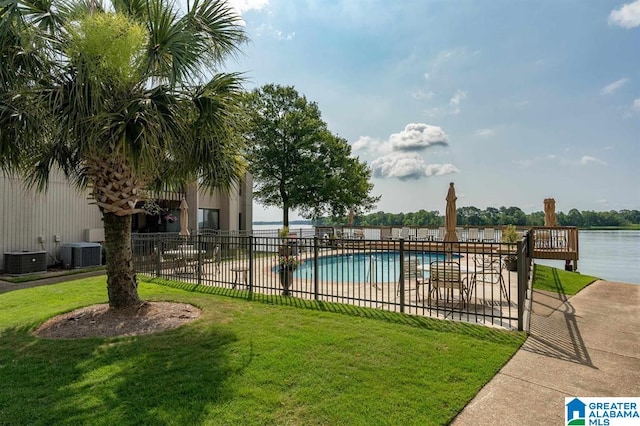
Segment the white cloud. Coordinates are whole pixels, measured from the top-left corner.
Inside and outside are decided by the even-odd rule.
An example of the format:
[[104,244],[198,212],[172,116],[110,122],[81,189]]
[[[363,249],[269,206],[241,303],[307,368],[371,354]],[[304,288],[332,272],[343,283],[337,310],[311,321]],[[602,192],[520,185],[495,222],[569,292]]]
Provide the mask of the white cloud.
[[249,10],[259,10],[269,5],[269,0],[228,0],[229,5],[235,9],[237,13],[241,14]]
[[396,178],[401,180],[418,179],[425,177],[437,175],[444,175],[460,171],[454,165],[450,164],[427,164],[421,156],[416,153],[401,153],[395,152],[379,158],[373,161],[371,165],[374,177],[387,178]]
[[433,92],[425,92],[421,90],[419,90],[412,93],[411,94],[412,98],[419,100],[427,100],[433,98],[434,94]]
[[386,156],[378,158],[371,163],[374,177],[393,178],[397,178],[401,180],[413,179],[417,179],[425,175],[425,169],[426,165],[424,159],[419,155],[415,153],[393,153]]
[[293,39],[295,35],[295,32],[291,32],[286,34],[283,34],[281,30],[277,30],[275,31],[274,32],[274,36],[276,40],[285,41],[289,41]]
[[595,157],[584,155],[580,159],[559,157],[554,154],[549,154],[543,157],[533,157],[529,159],[512,161],[523,169],[533,167],[531,166],[542,164],[551,164],[548,162],[556,162],[562,166],[586,166],[594,164],[606,165],[607,163],[604,161]]
[[447,136],[440,127],[421,123],[408,123],[403,131],[390,135],[389,142],[393,150],[405,151],[422,150],[433,145],[448,145],[447,140]]
[[452,70],[459,66],[461,62],[467,59],[478,55],[480,51],[475,51],[470,53],[464,48],[451,48],[453,49],[443,50],[437,53],[433,58],[429,60],[422,75],[424,79],[430,82],[436,82],[443,77],[448,78]]
[[580,160],[580,164],[583,165],[596,164],[600,164],[604,165],[607,164],[603,161],[597,158],[589,156],[583,156]]
[[362,151],[377,152],[383,154],[387,154],[396,151],[419,151],[424,150],[432,146],[448,146],[447,136],[439,126],[435,126],[423,123],[408,123],[402,131],[390,135],[388,140],[384,141],[368,136],[360,136],[358,140],[352,144],[352,149]]
[[361,136],[352,146],[353,150],[366,151],[378,151],[381,149],[382,143],[380,140],[373,138],[369,136]]
[[467,95],[464,91],[458,89],[455,94],[454,94],[450,100],[449,104],[451,108],[451,113],[453,114],[457,114],[461,111],[459,107],[462,100],[466,99]]
[[295,35],[295,32],[288,33],[284,33],[280,30],[272,26],[273,25],[262,24],[255,30],[258,37],[266,36],[271,37],[279,41],[289,41],[293,39]]
[[483,128],[485,129],[478,129],[475,133],[476,136],[483,138],[489,138],[495,136],[495,132],[493,129],[487,128]]
[[377,152],[380,156],[370,163],[374,177],[385,178],[396,178],[402,180],[422,178],[435,175],[440,175],[457,172],[457,168],[451,164],[428,164],[422,156],[417,153],[434,146],[448,146],[447,136],[440,127],[422,123],[408,123],[402,131],[390,135],[388,140],[383,141],[367,136],[361,136],[352,146],[354,150]]
[[627,28],[628,29],[640,26],[640,0],[635,1],[624,5],[618,9],[612,11],[609,16],[608,21],[610,25],[617,25],[623,28]]
[[623,86],[628,82],[628,78],[622,78],[607,85],[601,90],[601,94],[603,95],[607,95],[612,94],[622,87]]
[[446,50],[439,52],[431,63],[429,70],[424,73],[424,77],[427,81],[432,77],[434,73],[437,73],[442,66],[449,61],[454,57],[462,52],[460,49],[454,49],[450,50]]
[[443,175],[460,172],[453,164],[447,163],[445,164],[431,164],[425,167],[425,172],[426,176]]
[[640,98],[638,98],[634,100],[632,104],[632,110],[637,111],[635,112],[640,112]]

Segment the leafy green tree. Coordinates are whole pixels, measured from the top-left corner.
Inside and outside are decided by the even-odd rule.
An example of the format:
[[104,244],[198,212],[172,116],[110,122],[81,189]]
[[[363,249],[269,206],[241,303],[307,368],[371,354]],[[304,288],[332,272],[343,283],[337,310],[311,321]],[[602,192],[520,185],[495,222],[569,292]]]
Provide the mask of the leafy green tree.
[[248,156],[255,185],[254,198],[264,205],[282,208],[284,227],[289,225],[289,211],[297,208],[304,217],[317,218],[326,215],[337,218],[346,216],[351,209],[357,214],[370,210],[378,199],[370,195],[373,186],[370,182],[371,172],[367,165],[351,155],[351,148],[347,141],[331,134],[322,118],[317,104],[309,101],[292,87],[269,84],[251,91],[245,98],[245,108],[248,119]]
[[578,210],[574,208],[570,210],[567,214],[566,220],[567,220],[569,226],[582,226],[583,224],[583,220],[582,215],[579,210]]
[[482,221],[483,225],[494,225],[499,223],[499,220],[500,210],[496,208],[492,207],[488,207],[483,211],[482,216]]
[[626,209],[619,212],[623,219],[623,223],[626,225],[635,224],[640,224],[640,211],[638,210],[628,210]]
[[475,207],[471,206],[469,207],[462,207],[458,208],[458,215],[461,221],[461,224],[468,225],[481,225],[482,223],[481,210]]
[[[502,207],[498,209],[490,207],[485,210],[480,210],[474,207],[460,207],[457,212],[458,224],[472,226],[496,226],[510,224],[521,226],[544,226],[544,212],[540,211],[526,214],[516,207]],[[586,228],[601,226],[627,226],[640,224],[640,210],[628,210],[600,212],[586,211],[581,212],[576,209],[571,209],[567,215],[562,212],[556,212],[558,226],[577,226]],[[427,212],[421,209],[417,212],[401,213],[392,213],[378,212],[359,217],[358,224],[365,226],[442,226],[445,218],[437,211]],[[337,224],[345,221],[333,221],[327,218],[323,218],[319,222],[328,225],[333,223]],[[482,224],[470,223],[475,221],[476,217],[482,218]]]
[[161,183],[175,187],[197,181],[205,188],[229,190],[244,174],[239,114],[241,80],[237,74],[213,74],[224,59],[236,53],[246,38],[239,17],[221,0],[194,0],[184,13],[168,0],[131,1],[114,0],[108,5],[92,0],[44,1],[10,0],[0,4],[0,50],[2,81],[0,96],[0,166],[5,173],[24,175],[29,186],[42,190],[46,189],[51,171],[58,168],[79,188],[88,188],[104,219],[109,305],[115,309],[140,304],[131,250],[131,215],[141,212],[140,201],[146,198],[147,190]]

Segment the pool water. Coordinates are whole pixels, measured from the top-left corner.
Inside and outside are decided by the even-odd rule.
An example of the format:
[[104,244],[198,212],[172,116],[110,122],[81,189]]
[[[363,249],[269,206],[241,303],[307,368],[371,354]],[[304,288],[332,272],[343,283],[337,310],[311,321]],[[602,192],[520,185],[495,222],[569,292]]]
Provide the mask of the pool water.
[[[400,252],[381,252],[379,253],[359,253],[351,255],[333,255],[318,258],[318,280],[323,281],[358,283],[371,283],[398,282],[400,274]],[[412,259],[416,257],[421,265],[429,265],[430,262],[446,260],[443,253],[424,252],[404,253],[405,259],[410,255]],[[294,271],[294,277],[301,279],[314,279],[314,264],[313,259],[309,259]]]

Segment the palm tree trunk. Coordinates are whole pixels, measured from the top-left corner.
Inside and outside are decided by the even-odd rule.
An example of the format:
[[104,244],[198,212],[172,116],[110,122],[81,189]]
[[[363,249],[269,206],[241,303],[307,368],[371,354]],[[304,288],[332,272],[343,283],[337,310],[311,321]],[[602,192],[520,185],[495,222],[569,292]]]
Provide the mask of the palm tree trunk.
[[103,212],[105,235],[105,241],[107,265],[107,287],[110,307],[116,309],[136,306],[141,303],[137,291],[137,283],[135,271],[132,258],[131,241],[131,215],[116,216],[115,214]]

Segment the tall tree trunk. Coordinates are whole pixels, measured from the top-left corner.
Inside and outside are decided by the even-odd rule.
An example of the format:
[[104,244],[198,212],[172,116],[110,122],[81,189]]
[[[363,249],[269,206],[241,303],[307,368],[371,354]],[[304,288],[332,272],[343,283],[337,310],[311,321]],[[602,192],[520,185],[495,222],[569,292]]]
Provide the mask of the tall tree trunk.
[[131,240],[131,215],[118,216],[114,214],[104,212],[105,245],[107,260],[107,285],[110,308],[125,308],[139,305],[141,302],[138,295],[137,288],[137,281],[132,259]]
[[288,227],[289,225],[289,209],[285,204],[283,207],[283,227]]

